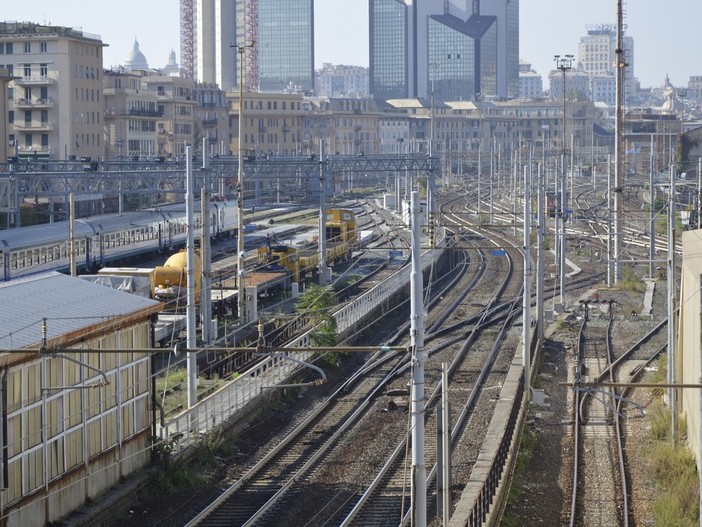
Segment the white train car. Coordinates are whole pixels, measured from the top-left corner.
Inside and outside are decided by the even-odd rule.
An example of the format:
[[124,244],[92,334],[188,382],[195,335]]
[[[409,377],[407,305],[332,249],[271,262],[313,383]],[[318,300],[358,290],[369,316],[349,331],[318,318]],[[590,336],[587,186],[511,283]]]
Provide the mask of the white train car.
[[[75,249],[77,265],[82,268],[91,269],[104,266],[108,260],[155,251],[172,251],[175,246],[185,243],[187,232],[187,223],[184,202],[141,211],[105,215],[78,219],[75,223]],[[41,271],[66,269],[70,258],[69,221],[51,223],[0,231],[0,272],[3,280]],[[222,200],[210,203],[210,235],[214,238],[231,237],[238,227],[238,209],[235,201]],[[194,205],[194,229],[201,229],[200,203]]]

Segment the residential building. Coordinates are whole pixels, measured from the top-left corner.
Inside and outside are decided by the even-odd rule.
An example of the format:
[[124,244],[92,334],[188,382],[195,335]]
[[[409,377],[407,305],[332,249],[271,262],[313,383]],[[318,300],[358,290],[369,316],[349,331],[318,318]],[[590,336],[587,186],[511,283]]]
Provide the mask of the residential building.
[[593,102],[602,102],[610,106],[616,106],[616,76],[612,74],[609,75],[602,75],[592,76],[590,79],[590,89],[591,97]]
[[540,98],[543,97],[543,81],[541,75],[534,71],[531,64],[523,61],[520,62],[519,75],[519,98],[526,99]]
[[4,441],[1,449],[3,490],[0,494],[0,512],[5,527],[59,524],[61,519],[87,502],[94,500],[115,484],[148,464],[151,458],[152,414],[150,387],[151,358],[143,349],[153,347],[151,317],[163,308],[159,302],[106,287],[63,274],[53,272],[0,284],[3,307],[0,311],[0,346],[5,352],[0,355],[0,376],[3,380],[3,404],[0,416]]
[[[587,34],[579,39],[577,61],[580,69],[591,78],[601,77],[606,78],[616,77],[616,51],[617,45],[616,26],[608,23],[589,26]],[[634,41],[631,36],[623,35],[623,60],[627,65],[624,69],[624,103],[628,104],[629,99],[635,94],[634,59]]]
[[159,115],[156,123],[157,135],[157,156],[181,158],[185,153],[185,145],[194,145],[195,137],[195,119],[194,110],[196,103],[193,97],[194,84],[192,80],[179,77],[159,75],[150,75],[143,78],[148,90],[156,96],[156,110]]
[[690,76],[689,78],[687,90],[687,95],[690,99],[702,104],[702,76]]
[[240,101],[237,93],[226,93],[230,106],[230,119],[229,126],[232,136],[230,143],[232,152],[236,153],[240,151],[245,152],[249,151],[256,155],[292,155],[302,152],[302,137],[303,121],[306,113],[303,107],[303,96],[298,94],[249,92],[244,94],[244,110],[243,137],[241,144],[238,137],[240,108]]
[[578,68],[574,68],[565,72],[565,87],[564,84],[564,72],[561,70],[552,70],[549,75],[550,91],[551,98],[563,100],[563,93],[565,88],[566,97],[572,99],[584,99],[591,100],[591,95],[590,76]]
[[148,90],[148,85],[144,80],[145,72],[124,70],[105,70],[103,76],[103,93],[105,108],[104,124],[105,134],[105,156],[107,160],[150,158],[158,154],[156,122],[163,117],[163,112],[159,111],[156,93]]
[[432,90],[436,98],[443,101],[475,98],[479,95],[485,97],[513,98],[518,96],[519,83],[518,72],[519,0],[494,0],[489,2],[477,0],[427,0],[421,3],[404,0],[369,0],[370,18],[370,92],[373,97],[387,99],[430,98]]
[[207,155],[226,155],[230,154],[229,111],[229,103],[224,92],[215,86],[198,84],[193,87],[193,97],[196,103],[194,109],[195,115],[194,146],[196,152],[201,152],[203,145],[203,140],[206,140],[205,147]]
[[61,159],[76,157],[100,158],[104,153],[103,130],[102,70],[103,66],[103,44],[100,37],[71,28],[43,25],[26,22],[0,22],[0,67],[6,67],[15,78],[9,85],[12,95],[8,110],[9,122],[8,139],[14,143],[18,157]]
[[[8,100],[13,98],[8,94],[12,93],[13,88],[8,88],[8,85],[12,78],[7,68],[0,68],[0,116],[8,116]],[[4,162],[9,157],[14,156],[16,144],[14,138],[11,144],[8,139],[8,122],[5,117],[0,120],[0,162]]]
[[322,68],[316,72],[315,83],[315,92],[317,96],[338,97],[350,97],[367,98],[369,95],[369,85],[368,68],[358,66],[336,65],[325,63]]

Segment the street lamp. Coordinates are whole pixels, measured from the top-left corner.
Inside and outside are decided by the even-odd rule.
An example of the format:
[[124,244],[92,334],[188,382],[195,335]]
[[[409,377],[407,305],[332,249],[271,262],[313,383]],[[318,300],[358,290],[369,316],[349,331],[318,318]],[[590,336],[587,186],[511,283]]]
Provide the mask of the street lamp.
[[560,302],[563,307],[565,304],[565,255],[566,251],[565,212],[565,160],[567,151],[566,134],[566,74],[572,67],[574,56],[567,53],[565,56],[555,55],[554,59],[556,66],[563,74],[563,124],[561,167],[561,181],[560,188],[561,192],[560,199],[560,220],[561,240],[559,249],[559,258]]
[[434,84],[436,76],[436,69],[442,63],[434,62],[430,64],[431,68],[431,83],[430,106],[430,134],[428,146],[428,152],[430,165],[429,170],[429,179],[427,187],[427,228],[430,229],[434,219],[435,211],[435,195],[436,191],[435,186],[434,161],[433,162],[434,152],[434,123],[435,115],[434,97],[435,95]]
[[238,152],[238,187],[237,194],[238,216],[237,257],[238,316],[240,325],[244,325],[247,320],[246,314],[244,268],[244,258],[245,254],[244,241],[244,224],[243,220],[244,212],[243,204],[244,198],[243,164],[243,149],[242,142],[243,138],[244,106],[244,92],[243,87],[244,67],[244,55],[247,48],[252,49],[255,41],[251,41],[247,44],[236,46],[239,54],[240,73],[239,74],[239,95]]

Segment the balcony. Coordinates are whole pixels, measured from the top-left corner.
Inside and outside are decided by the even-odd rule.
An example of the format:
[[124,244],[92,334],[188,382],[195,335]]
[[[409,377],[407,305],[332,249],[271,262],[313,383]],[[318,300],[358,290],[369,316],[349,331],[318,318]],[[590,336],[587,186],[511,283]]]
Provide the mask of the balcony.
[[209,119],[203,119],[201,122],[203,127],[214,127],[218,124],[218,119],[216,118],[213,118]]
[[15,101],[15,108],[21,109],[24,108],[38,109],[49,108],[53,108],[54,104],[53,99],[49,98],[45,99],[26,99],[22,98]]
[[133,116],[148,117],[152,117],[159,118],[164,116],[162,111],[153,110],[133,109],[128,109],[128,115]]
[[28,145],[19,145],[17,149],[18,154],[23,157],[38,155],[45,156],[51,154],[52,150],[50,146]]
[[53,84],[57,81],[51,77],[45,76],[26,76],[24,77],[19,77],[14,79],[15,85],[24,86],[28,86],[49,85]]
[[54,124],[50,122],[31,122],[29,123],[22,121],[15,120],[13,124],[16,132],[24,132],[28,133],[37,132],[46,132],[54,130]]

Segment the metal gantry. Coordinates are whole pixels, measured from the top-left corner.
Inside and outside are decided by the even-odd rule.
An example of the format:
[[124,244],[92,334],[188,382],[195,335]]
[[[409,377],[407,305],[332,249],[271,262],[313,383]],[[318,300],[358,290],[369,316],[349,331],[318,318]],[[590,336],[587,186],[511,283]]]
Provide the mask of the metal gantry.
[[[51,197],[56,200],[67,199],[69,194],[126,194],[149,195],[164,193],[185,194],[185,163],[180,161],[109,162],[49,161],[42,160],[0,164],[0,196],[10,196],[1,203],[20,202],[25,198],[39,199]],[[326,172],[332,177],[343,174],[376,174],[386,172],[409,172],[429,174],[431,170],[439,170],[438,160],[422,154],[400,154],[396,155],[360,156],[325,156]],[[257,189],[265,180],[299,180],[308,188],[311,181],[317,181],[321,162],[313,156],[269,157],[248,158],[243,156],[247,181],[247,189]],[[208,167],[214,193],[221,189],[233,193],[235,176],[238,164],[237,156],[211,158]],[[203,170],[195,170],[195,188],[202,188],[205,183]],[[11,212],[3,207],[0,212]]]

